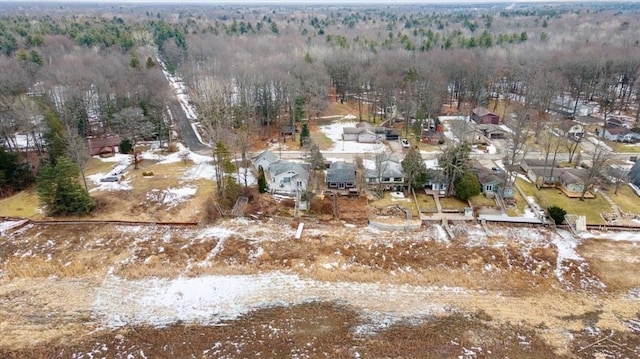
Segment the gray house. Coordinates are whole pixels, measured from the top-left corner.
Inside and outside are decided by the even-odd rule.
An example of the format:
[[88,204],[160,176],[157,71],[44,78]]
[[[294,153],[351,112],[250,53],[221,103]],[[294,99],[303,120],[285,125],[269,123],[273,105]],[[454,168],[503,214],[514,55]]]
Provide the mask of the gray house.
[[261,166],[265,172],[266,172],[271,164],[278,161],[278,157],[272,152],[268,150],[265,150],[253,158],[252,161],[254,167],[257,171]]
[[385,190],[402,191],[406,186],[404,174],[400,159],[393,155],[388,153],[381,153],[376,155],[376,161],[375,159],[376,168],[368,169],[365,172],[366,182],[368,186],[375,186],[382,185]]
[[340,189],[356,188],[356,168],[355,164],[351,163],[341,162],[333,162],[327,170],[325,183],[326,182],[328,188]]
[[506,184],[504,178],[493,171],[481,165],[473,167],[473,169],[477,176],[481,186],[481,192],[486,196],[490,197],[496,194],[500,195],[504,198],[514,198],[514,187]]

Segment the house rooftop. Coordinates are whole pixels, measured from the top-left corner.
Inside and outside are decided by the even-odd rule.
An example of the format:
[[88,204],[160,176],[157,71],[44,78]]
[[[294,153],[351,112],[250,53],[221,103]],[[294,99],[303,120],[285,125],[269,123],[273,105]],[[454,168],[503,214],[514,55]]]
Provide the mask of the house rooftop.
[[327,169],[326,182],[333,183],[347,182],[351,182],[355,181],[356,173],[355,175],[356,168],[355,164],[351,163],[341,162],[332,162],[329,169]]
[[559,129],[566,132],[566,131],[570,130],[573,126],[578,125],[582,126],[581,124],[573,120],[568,119],[563,121],[558,125],[558,129]]
[[497,116],[496,114],[488,110],[487,108],[483,107],[477,107],[472,110],[472,113],[482,117],[482,116],[489,115],[493,115]]

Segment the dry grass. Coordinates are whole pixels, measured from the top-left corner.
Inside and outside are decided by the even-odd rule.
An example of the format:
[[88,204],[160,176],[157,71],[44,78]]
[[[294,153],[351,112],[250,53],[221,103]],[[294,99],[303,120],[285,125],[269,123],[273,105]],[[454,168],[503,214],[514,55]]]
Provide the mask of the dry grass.
[[427,195],[424,193],[416,193],[416,197],[418,202],[419,210],[422,212],[435,212],[437,211],[437,207],[435,201],[435,200],[432,195]]
[[[193,164],[190,160],[186,164],[182,161],[166,164],[159,164],[155,161],[145,160],[139,165],[139,169],[135,170],[131,165],[124,180],[130,181],[132,190],[126,191],[107,192],[98,191],[90,192],[98,204],[96,209],[91,213],[91,217],[110,220],[126,220],[133,217],[140,221],[171,221],[178,222],[199,221],[203,219],[206,200],[214,193],[215,185],[213,181],[205,179],[186,182],[180,179]],[[149,200],[146,195],[153,190],[163,190],[171,188],[186,186],[190,185],[198,187],[197,193],[192,197],[172,208],[168,208],[164,205]],[[146,171],[152,171],[155,176],[145,177],[141,174]]]
[[118,163],[101,161],[102,160],[92,157],[87,161],[85,168],[85,173],[87,176],[92,175],[98,173],[106,172],[113,167]]
[[627,185],[623,185],[618,189],[618,193],[614,194],[615,187],[611,186],[609,187],[608,194],[611,199],[616,203],[623,212],[630,213],[634,213],[640,215],[640,197]]
[[444,198],[440,198],[441,205],[443,209],[462,209],[469,206],[469,204],[454,197],[442,197]]
[[395,198],[391,196],[391,193],[385,191],[384,197],[379,200],[370,202],[370,205],[376,208],[382,208],[392,206],[400,206],[406,209],[411,210],[414,217],[419,215],[419,211],[413,199],[413,196],[408,196],[404,198]]
[[[322,113],[319,117],[333,116],[342,115],[346,115],[350,114],[358,116],[358,104],[354,102],[346,102],[342,103],[338,102],[331,102],[327,107]],[[366,106],[363,107],[363,116],[367,115],[366,114]]]
[[35,186],[9,197],[0,199],[0,216],[15,217],[20,217],[34,219],[43,218],[39,211],[40,203]]
[[594,272],[607,286],[607,290],[612,292],[625,293],[632,288],[640,287],[640,273],[636,270],[640,264],[640,247],[630,242],[619,242],[615,243],[608,240],[589,239],[582,244],[579,248],[579,253],[589,260]]
[[471,205],[476,206],[496,207],[496,202],[494,199],[490,198],[487,197],[482,194],[470,198]]
[[[602,297],[597,294],[558,290],[555,273],[557,250],[553,245],[531,248],[526,257],[517,241],[500,246],[506,238],[490,236],[487,247],[467,247],[462,237],[447,245],[418,236],[411,240],[408,233],[383,232],[369,239],[359,238],[352,228],[331,227],[309,224],[308,236],[299,241],[268,237],[279,232],[274,228],[294,227],[294,221],[264,222],[264,227],[246,236],[240,234],[228,238],[213,258],[208,256],[220,241],[214,237],[198,237],[199,230],[158,226],[134,227],[85,225],[53,226],[28,226],[2,249],[9,259],[1,267],[6,285],[0,286],[0,314],[3,318],[4,345],[0,346],[0,357],[40,358],[81,356],[100,348],[102,357],[137,355],[142,347],[147,357],[200,357],[243,356],[289,357],[293,353],[315,357],[352,357],[346,353],[356,348],[362,357],[458,357],[474,346],[501,357],[535,358],[562,357],[556,350],[572,346],[570,338],[558,343],[541,334],[583,330],[582,315],[601,309],[597,325],[607,328],[621,328],[614,314],[626,318],[638,307],[619,295]],[[448,308],[443,316],[429,317],[412,316],[412,320],[362,334],[357,329],[370,322],[368,317],[359,315],[355,308],[330,303],[306,303],[302,305],[260,309],[218,326],[176,325],[162,328],[126,327],[113,331],[95,331],[89,304],[80,306],[53,298],[78,298],[78,290],[87,304],[92,302],[107,268],[115,268],[114,274],[128,279],[169,278],[184,276],[251,274],[278,271],[326,282],[372,283],[384,288],[386,284],[434,286],[433,305]],[[632,243],[590,240],[579,247],[579,252],[593,264],[592,270],[617,294],[640,286],[640,278],[636,272],[640,254]],[[527,344],[521,344],[518,335],[526,337]],[[451,292],[438,288],[461,288]],[[621,337],[620,343],[635,343],[626,339]],[[324,227],[325,232],[313,232]]]
[[554,189],[545,189],[537,190],[534,185],[521,179],[516,179],[517,183],[527,195],[534,196],[541,207],[546,208],[552,206],[557,206],[565,209],[567,213],[587,216],[586,217],[588,224],[603,224],[606,222],[601,218],[600,214],[604,212],[612,212],[612,208],[606,200],[602,196],[595,193],[596,197],[591,199],[587,198],[583,201],[578,198],[570,198],[563,194],[560,190]]
[[607,145],[611,147],[612,148],[614,152],[627,153],[640,153],[640,145],[634,144],[627,144],[618,142],[608,141],[607,140]]

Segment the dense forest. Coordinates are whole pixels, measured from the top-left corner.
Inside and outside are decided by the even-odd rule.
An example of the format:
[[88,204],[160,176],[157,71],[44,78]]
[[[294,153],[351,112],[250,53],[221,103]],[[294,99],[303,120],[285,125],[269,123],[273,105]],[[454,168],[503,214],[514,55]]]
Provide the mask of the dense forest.
[[[495,106],[498,98],[516,102],[532,114],[536,124],[551,120],[549,111],[557,98],[568,99],[566,107],[575,109],[580,102],[597,103],[606,123],[608,114],[625,113],[639,120],[640,62],[640,7],[639,3],[599,3],[432,5],[312,6],[101,4],[86,5],[58,4],[6,4],[0,11],[0,140],[3,165],[0,175],[0,187],[6,195],[29,184],[38,168],[65,156],[82,168],[87,136],[104,136],[113,133],[127,139],[157,139],[167,136],[171,120],[168,108],[175,100],[162,68],[183,79],[198,113],[198,119],[210,143],[222,143],[236,151],[248,136],[264,136],[279,125],[319,115],[330,100],[358,102],[361,117],[375,122],[390,116],[420,120],[440,115],[443,103],[461,113],[478,105]],[[17,181],[14,172],[26,174]]]

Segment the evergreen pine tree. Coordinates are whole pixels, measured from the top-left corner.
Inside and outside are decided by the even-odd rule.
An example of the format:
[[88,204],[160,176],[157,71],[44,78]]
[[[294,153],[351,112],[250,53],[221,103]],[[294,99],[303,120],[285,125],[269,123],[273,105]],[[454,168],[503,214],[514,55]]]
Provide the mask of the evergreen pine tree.
[[79,171],[78,166],[65,157],[59,157],[55,165],[45,165],[41,170],[38,176],[37,192],[42,204],[46,206],[47,210],[50,215],[66,215],[70,214],[81,215],[87,214],[95,207],[95,203],[86,190],[79,182]]

